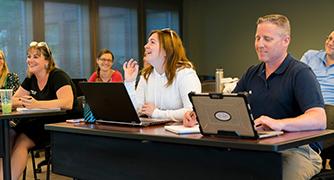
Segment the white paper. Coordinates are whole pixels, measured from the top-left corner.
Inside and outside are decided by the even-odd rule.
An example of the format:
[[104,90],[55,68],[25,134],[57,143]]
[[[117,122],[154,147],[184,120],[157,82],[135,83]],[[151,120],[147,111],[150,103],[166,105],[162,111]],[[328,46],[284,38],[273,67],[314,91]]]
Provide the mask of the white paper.
[[194,127],[186,127],[182,125],[166,125],[168,126],[164,126],[165,130],[178,134],[187,134],[196,133],[200,133],[199,125],[195,125]]
[[61,111],[61,108],[34,108],[30,109],[26,108],[17,108],[16,110],[19,112],[48,112]]

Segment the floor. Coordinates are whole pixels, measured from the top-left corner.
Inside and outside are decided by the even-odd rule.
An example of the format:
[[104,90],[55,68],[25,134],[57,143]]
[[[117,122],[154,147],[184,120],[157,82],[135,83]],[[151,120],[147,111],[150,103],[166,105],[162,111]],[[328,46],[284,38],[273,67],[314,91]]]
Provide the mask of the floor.
[[[34,180],[34,178],[33,174],[31,158],[29,158],[28,162],[26,180]],[[72,180],[73,178],[63,176],[52,173],[51,172],[50,180]],[[43,166],[42,169],[42,173],[37,173],[37,178],[40,180],[46,180],[46,166]],[[36,161],[36,165],[43,160],[44,160],[44,154],[42,151],[40,154],[40,158],[36,158],[35,161]]]

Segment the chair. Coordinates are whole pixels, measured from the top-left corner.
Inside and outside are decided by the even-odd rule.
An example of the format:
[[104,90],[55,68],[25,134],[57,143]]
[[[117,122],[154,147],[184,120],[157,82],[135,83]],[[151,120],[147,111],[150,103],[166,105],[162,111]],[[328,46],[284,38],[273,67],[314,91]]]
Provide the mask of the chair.
[[206,80],[201,83],[202,88],[202,92],[215,92],[216,88],[216,84],[215,80]]
[[[329,165],[330,163],[331,168],[334,168],[334,139],[330,139],[323,142],[323,150],[321,154],[321,156],[324,162],[323,161],[324,168],[325,166],[326,160],[329,159],[330,161]],[[334,105],[330,105],[326,104],[325,107],[326,114],[327,118],[327,129],[333,129],[334,131]],[[330,160],[333,159],[332,161]]]
[[[321,156],[323,160],[323,168],[320,173],[311,178],[313,180],[329,180],[334,179],[334,170],[332,169],[331,170],[325,169],[326,165],[326,161],[329,160],[329,165],[332,167],[330,168],[334,168],[334,139],[329,139],[323,142],[323,149],[320,155],[322,155]],[[334,131],[334,106],[326,104],[325,107],[326,114],[327,118],[327,129],[333,129]]]
[[[41,173],[42,171],[42,166],[46,165],[47,167],[46,176],[46,180],[49,180],[50,178],[50,174],[51,156],[51,149],[50,145],[45,145],[47,146],[36,146],[30,149],[29,152],[31,155],[32,162],[32,166],[34,178],[36,180],[38,180],[37,175],[37,173]],[[36,151],[44,151],[45,153],[45,159],[38,164],[36,168],[36,166],[35,155]],[[26,168],[23,173],[23,180],[27,179],[26,178]]]
[[[42,166],[47,166],[46,176],[46,180],[48,180],[50,179],[50,175],[51,157],[51,148],[50,144],[45,145],[37,146],[36,146],[30,149],[29,152],[31,154],[32,162],[32,166],[34,178],[36,180],[38,180],[37,175],[37,173],[41,173],[42,171]],[[85,100],[85,98],[84,96],[80,96],[78,97],[77,98],[77,111],[75,115],[73,116],[76,118],[82,118],[83,114],[83,108],[82,106]],[[36,168],[35,158],[36,156],[36,151],[44,151],[45,153],[45,159],[38,164]],[[23,173],[23,180],[25,180],[26,176],[26,168]]]

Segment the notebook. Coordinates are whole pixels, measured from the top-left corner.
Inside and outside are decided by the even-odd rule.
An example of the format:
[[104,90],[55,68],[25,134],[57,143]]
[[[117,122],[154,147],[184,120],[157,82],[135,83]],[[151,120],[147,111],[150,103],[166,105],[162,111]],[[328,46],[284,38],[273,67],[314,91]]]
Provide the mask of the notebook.
[[117,124],[122,125],[141,126],[145,126],[161,124],[166,123],[172,121],[171,119],[159,119],[145,118],[139,117],[133,105],[125,87],[123,83],[117,82],[110,83],[94,82],[80,82],[79,85],[84,94],[86,101],[89,105],[91,110],[96,118],[96,122],[105,123]]
[[182,125],[168,125],[164,126],[164,129],[168,131],[172,132],[176,134],[193,134],[200,133],[199,126],[200,125],[196,125],[192,127],[186,127]]
[[200,130],[203,135],[208,135],[231,136],[253,138],[260,138],[276,136],[284,133],[282,131],[256,131],[254,127],[254,119],[251,113],[251,108],[247,100],[247,95],[242,93],[238,94],[205,93],[196,94],[194,93],[189,93],[189,97],[193,105],[194,110],[197,116],[197,120],[200,126]]

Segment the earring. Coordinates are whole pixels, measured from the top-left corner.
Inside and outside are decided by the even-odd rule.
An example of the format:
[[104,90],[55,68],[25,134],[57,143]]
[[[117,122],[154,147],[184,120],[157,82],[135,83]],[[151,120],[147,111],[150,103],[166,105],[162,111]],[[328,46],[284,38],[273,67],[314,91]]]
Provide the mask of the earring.
[[49,68],[49,65],[47,64],[44,65],[46,70],[47,69]]

